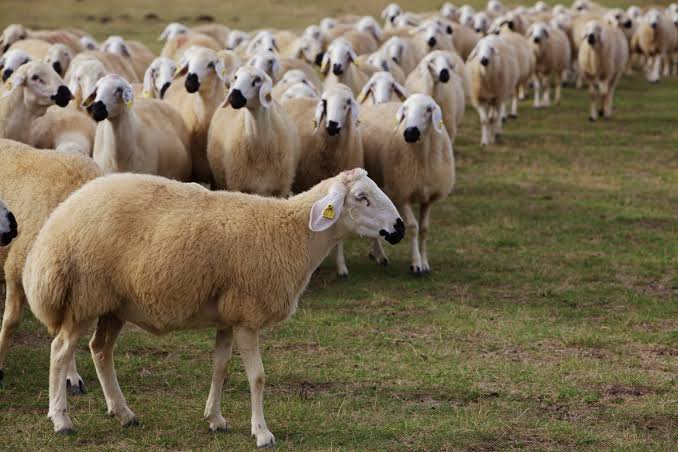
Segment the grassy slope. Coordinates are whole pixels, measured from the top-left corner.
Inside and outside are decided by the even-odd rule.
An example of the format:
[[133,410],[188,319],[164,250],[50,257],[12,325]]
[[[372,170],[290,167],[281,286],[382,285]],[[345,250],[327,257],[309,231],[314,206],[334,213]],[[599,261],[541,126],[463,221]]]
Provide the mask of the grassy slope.
[[[281,449],[411,449],[543,447],[649,447],[667,450],[678,441],[678,275],[678,131],[675,127],[678,80],[651,86],[638,77],[624,80],[618,91],[615,119],[589,125],[585,92],[566,89],[561,108],[535,112],[524,102],[519,121],[508,124],[503,145],[480,150],[477,115],[469,110],[456,145],[459,178],[456,193],[434,209],[431,246],[434,274],[420,280],[408,276],[407,245],[389,248],[393,265],[385,270],[374,267],[365,256],[369,244],[355,239],[348,247],[350,280],[338,280],[327,263],[313,280],[293,319],[265,333],[263,355],[267,373],[266,415]],[[22,326],[9,357],[5,388],[0,390],[0,436],[3,447],[18,449],[81,447],[96,449],[125,447],[151,449],[223,448],[250,449],[248,386],[237,354],[223,400],[223,412],[233,428],[229,434],[208,435],[202,413],[209,386],[213,331],[186,332],[159,338],[129,329],[118,342],[117,363],[120,381],[132,409],[141,417],[142,427],[125,431],[105,415],[105,405],[84,340],[77,360],[91,392],[83,397],[69,399],[78,434],[68,438],[55,437],[46,418],[49,338],[29,314]],[[165,21],[205,12],[245,28],[257,23],[296,26],[339,11],[329,2],[307,5],[293,14],[282,1],[217,3],[212,0],[177,1],[175,6],[152,7],[149,0],[50,2],[51,6],[31,7],[48,2],[5,0],[0,4],[0,25],[16,21],[42,26],[77,25],[92,31],[99,38],[114,32],[152,42],[163,25],[156,23],[141,31],[137,17],[155,9]],[[85,21],[86,14],[117,15],[134,14],[130,22],[118,20],[106,25]],[[342,11],[377,12],[382,2],[349,2]]]

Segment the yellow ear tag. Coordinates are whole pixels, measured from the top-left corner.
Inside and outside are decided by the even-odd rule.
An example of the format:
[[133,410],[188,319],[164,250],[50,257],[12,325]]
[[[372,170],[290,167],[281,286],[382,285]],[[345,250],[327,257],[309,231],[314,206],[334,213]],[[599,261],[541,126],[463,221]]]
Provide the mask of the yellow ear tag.
[[130,100],[126,102],[126,104],[127,108],[131,108],[133,104],[133,100]]
[[328,206],[323,210],[322,215],[325,218],[329,219],[333,219],[335,214],[334,209],[332,204],[328,204]]
[[11,91],[12,89],[12,82],[13,81],[9,80],[7,82],[7,90]]
[[142,96],[145,98],[151,98],[151,92],[147,90],[145,90],[142,92]]
[[444,123],[443,120],[440,120],[438,124],[439,128],[442,128]]

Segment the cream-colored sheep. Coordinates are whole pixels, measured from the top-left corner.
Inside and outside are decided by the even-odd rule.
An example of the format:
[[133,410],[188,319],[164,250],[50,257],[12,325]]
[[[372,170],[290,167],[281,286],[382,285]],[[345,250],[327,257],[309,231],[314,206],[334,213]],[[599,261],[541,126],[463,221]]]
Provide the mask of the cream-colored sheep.
[[552,84],[555,90],[555,103],[559,105],[561,98],[561,81],[566,70],[570,67],[572,56],[569,42],[566,34],[558,28],[554,28],[544,22],[536,22],[530,26],[527,33],[536,56],[534,95],[534,108],[550,107],[550,91]]
[[250,66],[242,66],[236,73],[223,108],[217,110],[212,119],[208,135],[207,154],[216,188],[264,195],[287,196],[291,190],[298,159],[299,139],[294,124],[282,108],[271,96],[272,82],[270,78],[263,70]]
[[31,61],[32,57],[25,52],[17,49],[10,49],[0,57],[0,71],[2,74],[2,81],[6,82],[9,77],[21,66]]
[[59,76],[52,68],[43,62],[32,61],[19,67],[8,80],[7,89],[0,98],[0,138],[7,138],[26,143],[30,142],[30,132],[33,122],[39,117],[44,115],[49,107],[55,104],[61,107],[65,107],[71,99],[72,95]]
[[102,62],[97,59],[88,57],[80,58],[76,57],[70,66],[65,78],[69,88],[74,98],[72,104],[72,108],[85,112],[85,108],[81,106],[85,97],[94,90],[97,82],[106,75],[110,73],[106,68]]
[[45,114],[35,119],[31,125],[28,144],[39,149],[49,149],[91,157],[92,156],[96,130],[96,124],[89,116],[75,108],[61,108],[56,105],[48,108]]
[[302,59],[310,64],[320,66],[322,62],[322,58],[324,53],[325,43],[324,35],[317,25],[311,25],[304,30],[303,34],[299,37],[286,48],[281,51],[281,56],[287,58],[293,58]]
[[519,73],[513,49],[504,41],[496,35],[489,35],[479,41],[466,63],[466,68],[470,85],[470,102],[478,112],[481,124],[481,145],[487,145],[495,142],[497,136],[501,131],[501,114],[504,106],[512,97],[516,90]]
[[[347,86],[339,84],[325,90],[320,99],[310,99],[306,98],[291,100],[284,105],[284,109],[288,112],[290,119],[295,123],[300,142],[300,153],[293,186],[293,191],[297,193],[308,190],[322,180],[352,168],[363,167],[363,149],[361,135],[357,122],[359,111],[351,90]],[[343,250],[343,242],[337,246],[336,266],[339,276],[349,276]]]
[[193,181],[212,183],[212,175],[206,152],[209,126],[214,113],[225,98],[225,90],[224,81],[230,69],[225,66],[223,61],[218,54],[209,49],[200,47],[193,47],[185,51],[174,78],[181,77],[171,85],[167,92],[165,101],[179,112],[189,133]]
[[325,86],[328,87],[337,84],[343,84],[349,87],[353,91],[354,95],[358,94],[368,79],[367,75],[359,68],[354,63],[357,57],[349,42],[342,38],[338,38],[329,45],[328,49],[323,58],[321,68],[321,72],[326,76],[325,81]]
[[31,56],[35,60],[44,60],[47,55],[50,48],[52,44],[42,40],[29,38],[30,39],[24,39],[17,41],[9,47],[9,50],[16,50],[24,52]]
[[[281,102],[282,97],[285,92],[294,85],[301,84],[307,86],[314,98],[317,94],[317,90],[323,85],[315,85],[307,76],[303,71],[294,69],[286,72],[279,82],[275,84],[272,90],[272,96],[276,101]],[[306,94],[310,92],[305,89]]]
[[186,50],[194,46],[207,48],[216,51],[222,50],[224,46],[211,36],[201,33],[187,31],[182,31],[181,24],[174,23],[167,26],[161,35],[159,39],[166,41],[161,51],[160,56],[167,57],[179,62]]
[[135,96],[139,94],[147,98],[163,99],[168,89],[171,85],[177,68],[176,63],[172,59],[165,57],[158,57],[152,61],[145,73],[141,93],[135,92]]
[[421,61],[415,70],[411,72],[406,81],[405,88],[409,94],[420,93],[425,94],[431,97],[441,109],[444,124],[451,142],[453,145],[457,135],[459,126],[463,118],[465,107],[465,94],[468,90],[468,83],[464,64],[460,57],[455,53],[437,50],[430,53]]
[[385,22],[385,29],[394,25],[395,20],[398,16],[402,14],[402,9],[398,4],[392,3],[384,8],[381,13],[381,17]]
[[412,42],[418,62],[431,51],[436,50],[454,51],[455,50],[451,35],[446,32],[438,21],[433,19],[429,19],[412,30]]
[[[99,170],[91,159],[59,152],[38,150],[16,141],[0,139],[0,198],[4,200],[11,209],[16,218],[20,232],[10,247],[0,249],[0,282],[5,284],[5,299],[3,320],[0,332],[0,383],[3,377],[5,359],[8,351],[10,338],[19,325],[26,302],[22,280],[24,265],[27,255],[40,229],[54,208],[72,192],[89,180],[99,175]],[[75,359],[70,359],[67,375],[59,384],[67,383],[70,389],[75,392],[84,392],[83,381],[78,374],[75,365]],[[14,234],[10,233],[2,237],[2,244]]]
[[403,71],[404,75],[408,74],[415,68],[419,61],[419,59],[413,47],[412,41],[408,38],[395,36],[388,39],[382,46],[379,51],[381,54],[395,62]]
[[250,34],[246,32],[239,30],[232,30],[229,34],[225,49],[235,51],[248,44],[251,38]]
[[583,33],[584,39],[580,46],[578,57],[578,68],[589,84],[590,104],[590,121],[595,121],[599,114],[607,118],[611,117],[614,92],[617,84],[624,72],[629,56],[629,52],[626,39],[622,32],[616,27],[612,27],[601,21],[588,21]]
[[[39,60],[44,59],[49,48],[50,44],[59,43],[65,44],[76,53],[84,49],[80,41],[81,36],[76,33],[72,30],[48,30],[36,31],[30,30],[19,24],[11,24],[4,29],[0,38],[0,53],[4,53],[12,47],[23,50],[30,54],[34,59]],[[19,41],[27,41],[29,42],[23,43]]]
[[196,184],[184,184],[156,177],[126,174],[103,177],[83,187],[52,214],[28,256],[23,280],[31,309],[55,336],[50,361],[49,414],[56,432],[67,433],[73,428],[67,412],[66,393],[60,384],[80,338],[90,324],[99,319],[90,347],[108,409],[124,426],[139,423],[120,390],[113,364],[113,346],[125,322],[129,321],[154,334],[199,327],[217,328],[212,382],[204,414],[211,431],[228,429],[220,407],[233,341],[238,347],[250,385],[252,405],[251,432],[259,448],[273,445],[276,440],[267,427],[263,411],[264,372],[259,349],[259,331],[288,318],[295,312],[298,301],[312,274],[333,247],[353,233],[398,244],[404,234],[404,226],[393,203],[360,168],[339,174],[290,199],[272,199],[247,194],[209,191]]
[[99,47],[99,43],[92,37],[88,35],[80,37],[80,42],[83,48],[83,50],[97,50]]
[[490,25],[490,17],[486,12],[482,11],[476,13],[473,17],[473,26],[472,24],[473,29],[477,34],[481,36],[485,36],[488,32]]
[[359,56],[356,63],[364,72],[370,74],[370,78],[374,73],[383,71],[391,73],[392,77],[400,84],[404,84],[406,77],[404,72],[400,66],[392,59],[388,57],[380,51],[378,51],[370,55]]
[[75,55],[72,50],[66,45],[57,43],[50,46],[44,61],[53,67],[53,68],[60,76],[64,77]]
[[129,61],[136,75],[138,80],[143,79],[146,70],[154,59],[155,56],[145,45],[138,41],[124,39],[120,36],[114,35],[107,38],[101,45],[101,50],[106,53],[112,53],[120,56]]
[[224,25],[215,23],[210,23],[206,24],[203,24],[192,27],[191,31],[204,34],[210,36],[214,39],[221,44],[222,48],[226,46],[231,30],[230,28]]
[[105,173],[122,172],[130,172],[159,175],[179,180],[189,180],[191,173],[191,161],[188,145],[188,134],[181,117],[171,106],[159,100],[142,98],[135,101],[132,86],[119,75],[108,75],[98,81],[95,89],[84,102],[88,112],[98,122],[94,144],[93,159]]
[[[421,94],[413,94],[403,103],[387,103],[364,107],[359,118],[363,124],[363,140],[365,156],[365,167],[380,187],[391,197],[403,216],[411,241],[411,271],[417,275],[429,272],[431,268],[428,259],[426,242],[428,235],[430,210],[433,203],[448,196],[455,184],[455,167],[453,149],[443,123],[441,109],[431,97]],[[372,255],[380,265],[388,262],[380,243],[376,242]],[[413,210],[415,204],[420,204],[420,214],[418,222]],[[395,132],[390,117],[396,120]]]
[[328,34],[328,40],[332,41],[337,38],[341,37],[350,43],[357,55],[362,55],[372,53],[378,49],[383,37],[381,29],[375,19],[370,16],[364,16],[354,24],[334,27]]
[[396,81],[390,72],[383,71],[379,72],[375,72],[370,79],[365,85],[357,99],[358,103],[372,105],[400,100],[404,100],[408,97],[407,90],[401,84]]
[[648,81],[654,83],[658,82],[662,74],[662,65],[663,67],[663,76],[669,76],[672,63],[673,54],[678,44],[678,29],[664,12],[653,8],[646,13],[639,23],[632,41],[632,46],[639,49],[648,61],[648,71],[646,75]]
[[137,83],[142,81],[143,73],[138,77],[129,59],[114,53],[110,53],[98,51],[85,51],[78,54],[73,60],[69,69],[66,73],[65,79],[70,80],[70,73],[81,64],[82,60],[90,60],[94,59],[100,61],[107,72],[119,75],[127,80],[131,83]]
[[267,51],[279,53],[279,49],[276,38],[270,30],[261,30],[250,40],[244,50],[244,54],[240,55],[243,57],[251,57],[260,51]]
[[279,101],[283,105],[287,102],[292,99],[301,98],[311,98],[316,99],[318,95],[315,90],[308,85],[304,83],[295,83],[287,88],[282,94]]
[[314,86],[318,87],[322,85],[322,80],[314,68],[308,63],[300,59],[294,58],[280,58],[277,53],[267,50],[260,50],[253,55],[246,64],[259,68],[268,74],[275,83],[280,80],[283,75],[292,70],[298,70],[303,72],[305,76]]

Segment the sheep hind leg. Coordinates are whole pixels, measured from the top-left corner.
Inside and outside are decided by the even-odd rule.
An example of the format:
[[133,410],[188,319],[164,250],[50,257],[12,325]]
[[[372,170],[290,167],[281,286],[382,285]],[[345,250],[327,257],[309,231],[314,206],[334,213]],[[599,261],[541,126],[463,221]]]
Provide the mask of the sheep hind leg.
[[405,204],[399,211],[403,213],[404,219],[408,234],[410,235],[411,245],[411,264],[410,269],[413,274],[419,276],[423,273],[422,268],[422,261],[419,246],[419,226],[416,217],[410,204]]
[[53,423],[55,432],[61,434],[70,434],[73,430],[73,425],[67,413],[67,390],[64,381],[66,377],[67,368],[74,355],[78,341],[83,333],[83,328],[78,325],[63,324],[51,345],[49,380],[49,406],[48,417]]
[[2,321],[2,327],[0,331],[0,386],[4,376],[4,361],[9,348],[10,339],[18,327],[20,322],[25,305],[25,297],[20,287],[14,282],[12,278],[7,278],[6,285],[6,295],[5,308]]
[[430,222],[430,212],[432,204],[430,203],[422,203],[420,207],[419,234],[419,243],[422,265],[422,273],[429,273],[431,270],[428,260],[427,253],[427,239]]
[[265,382],[265,375],[259,347],[259,338],[258,333],[246,328],[238,328],[235,333],[235,340],[241,355],[246,372],[250,388],[252,413],[251,420],[251,435],[256,438],[257,447],[268,447],[275,444],[275,440],[274,436],[268,429],[265,420],[263,410],[263,393]]
[[211,386],[204,413],[204,418],[209,424],[210,432],[227,431],[227,423],[221,413],[221,400],[223,388],[227,375],[228,367],[232,353],[233,337],[233,333],[232,329],[217,330],[215,342],[213,372]]
[[389,260],[384,251],[381,239],[374,239],[373,242],[373,246],[372,250],[369,254],[370,259],[374,260],[378,265],[385,266],[389,265]]
[[490,141],[489,138],[489,121],[488,108],[484,105],[477,107],[477,109],[481,125],[481,143],[480,141],[481,146],[488,145]]
[[87,393],[82,377],[78,374],[76,365],[75,354],[73,358],[69,364],[66,377],[66,384],[68,392],[72,395],[82,395]]
[[89,344],[92,357],[107,405],[107,413],[111,416],[115,416],[123,427],[134,426],[140,423],[134,414],[129,408],[119,385],[114,367],[113,356],[114,345],[125,322],[112,315],[107,315],[99,318],[98,324]]
[[336,247],[336,260],[337,274],[341,277],[347,277],[349,273],[346,265],[344,251],[344,246],[342,241]]
[[541,107],[541,98],[540,100],[541,92],[541,79],[539,76],[535,76],[534,81],[534,99],[533,106],[536,110],[537,109]]

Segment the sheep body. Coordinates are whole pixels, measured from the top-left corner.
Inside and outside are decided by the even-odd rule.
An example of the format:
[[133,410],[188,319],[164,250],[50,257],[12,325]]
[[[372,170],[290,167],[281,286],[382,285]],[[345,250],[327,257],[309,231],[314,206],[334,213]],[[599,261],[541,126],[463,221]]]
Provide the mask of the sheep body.
[[96,129],[96,123],[84,113],[72,108],[61,108],[56,105],[48,108],[45,114],[35,120],[31,126],[29,144],[39,149],[50,149],[92,157]]
[[[555,102],[559,104],[561,97],[561,83],[563,75],[570,66],[572,60],[570,45],[566,34],[561,29],[550,26],[543,22],[536,22],[528,30],[528,34],[531,39],[532,48],[536,56],[535,75],[536,81],[534,89],[534,107],[550,106],[550,98],[551,78],[553,79],[552,83],[555,90]],[[543,89],[543,98],[540,96]]]

